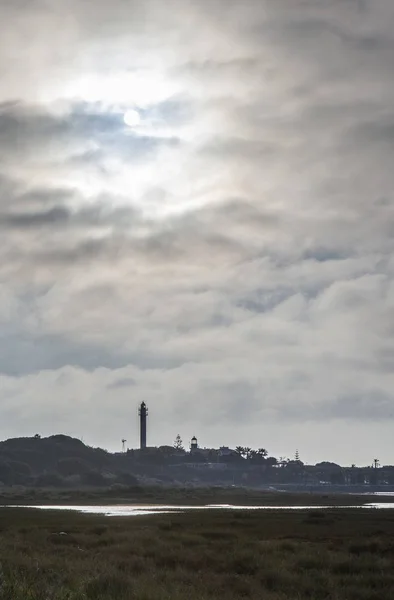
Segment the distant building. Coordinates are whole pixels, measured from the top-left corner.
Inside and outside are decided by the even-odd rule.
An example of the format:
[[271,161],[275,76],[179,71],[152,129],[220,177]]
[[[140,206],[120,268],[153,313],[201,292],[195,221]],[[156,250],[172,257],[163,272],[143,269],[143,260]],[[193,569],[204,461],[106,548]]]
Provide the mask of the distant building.
[[235,450],[231,449],[228,447],[223,446],[219,448],[218,454],[220,457],[231,456],[232,456],[238,453],[235,452]]
[[221,457],[227,457],[231,456],[236,455],[236,452],[229,447],[223,446],[218,449],[212,448],[203,448],[199,447],[197,437],[193,436],[190,443],[190,453],[204,457],[208,459],[213,459],[217,462]]
[[187,468],[190,468],[200,470],[226,470],[228,467],[228,465],[224,463],[201,462],[198,462],[194,463],[187,463]]

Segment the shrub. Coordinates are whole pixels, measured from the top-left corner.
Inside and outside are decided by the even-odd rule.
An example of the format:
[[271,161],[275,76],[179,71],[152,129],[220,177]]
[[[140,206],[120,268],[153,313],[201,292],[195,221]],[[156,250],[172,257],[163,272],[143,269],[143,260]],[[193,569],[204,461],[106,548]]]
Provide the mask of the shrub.
[[57,466],[59,473],[63,476],[67,477],[75,475],[80,475],[86,473],[89,469],[89,465],[84,461],[79,458],[75,457],[65,458],[58,461]]
[[98,471],[90,471],[83,473],[81,476],[81,480],[84,485],[92,486],[101,487],[105,486],[107,482],[106,481],[105,477]]
[[64,486],[64,482],[63,478],[58,475],[54,473],[47,473],[38,476],[35,480],[35,485],[39,487],[60,487]]

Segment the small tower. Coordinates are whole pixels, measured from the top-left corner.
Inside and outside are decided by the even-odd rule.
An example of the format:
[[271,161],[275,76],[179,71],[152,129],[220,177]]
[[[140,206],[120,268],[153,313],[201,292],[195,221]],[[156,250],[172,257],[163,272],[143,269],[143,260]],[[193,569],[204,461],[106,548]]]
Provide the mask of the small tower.
[[190,449],[191,452],[195,452],[198,448],[198,442],[196,437],[194,435],[191,440]]
[[145,449],[146,447],[146,437],[147,425],[146,427],[147,422],[148,410],[146,405],[144,401],[140,405],[138,413],[140,418],[140,449]]

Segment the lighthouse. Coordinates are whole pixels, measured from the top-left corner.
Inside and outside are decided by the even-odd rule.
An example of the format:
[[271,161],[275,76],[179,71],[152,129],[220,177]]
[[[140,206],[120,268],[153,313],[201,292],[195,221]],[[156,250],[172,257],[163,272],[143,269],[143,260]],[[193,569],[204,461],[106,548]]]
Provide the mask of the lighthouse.
[[147,422],[148,410],[146,405],[144,401],[140,405],[138,413],[140,418],[140,449],[145,449],[146,447],[146,440]]
[[191,453],[196,452],[198,449],[198,442],[196,436],[193,436],[191,440],[190,447],[190,449]]

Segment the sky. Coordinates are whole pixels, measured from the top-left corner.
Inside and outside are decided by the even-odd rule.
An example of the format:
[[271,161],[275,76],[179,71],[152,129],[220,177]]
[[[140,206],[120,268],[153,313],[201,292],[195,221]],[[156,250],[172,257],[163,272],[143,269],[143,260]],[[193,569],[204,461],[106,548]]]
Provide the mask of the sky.
[[305,463],[329,460],[349,464],[394,463],[394,169],[394,3],[390,0],[131,0],[45,0],[0,0],[0,438],[61,433],[79,437],[89,444],[119,452],[124,437],[129,447],[138,447],[137,406],[142,400],[148,404],[148,445],[171,444],[179,432],[186,446],[194,434],[202,447],[247,445],[266,448],[271,455],[293,457],[297,448]]

